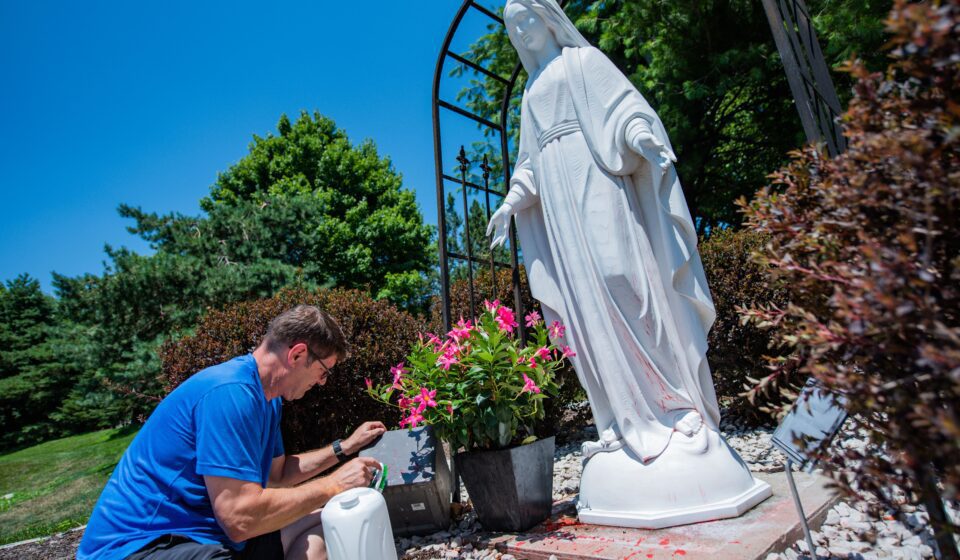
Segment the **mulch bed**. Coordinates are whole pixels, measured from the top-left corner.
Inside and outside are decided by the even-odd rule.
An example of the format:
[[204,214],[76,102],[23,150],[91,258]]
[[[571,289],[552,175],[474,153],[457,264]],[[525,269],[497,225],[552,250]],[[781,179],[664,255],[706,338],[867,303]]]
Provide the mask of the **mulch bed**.
[[83,534],[83,529],[78,529],[54,535],[44,539],[14,546],[0,548],[0,560],[31,560],[35,559],[54,560],[66,560],[76,558],[76,552]]

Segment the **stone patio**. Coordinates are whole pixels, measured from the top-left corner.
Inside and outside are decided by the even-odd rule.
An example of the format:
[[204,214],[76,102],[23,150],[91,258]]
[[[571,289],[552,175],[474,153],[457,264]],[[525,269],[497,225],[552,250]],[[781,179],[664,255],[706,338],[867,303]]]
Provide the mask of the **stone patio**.
[[[804,536],[785,473],[753,473],[771,485],[775,494],[741,517],[655,530],[629,529],[582,524],[577,521],[573,499],[555,503],[554,514],[548,521],[525,534],[507,535],[495,539],[496,548],[519,559],[547,560],[554,555],[558,560],[569,559],[640,560],[669,558],[727,560],[764,559],[768,553],[781,551]],[[837,503],[838,497],[826,487],[827,479],[820,475],[794,473],[802,503],[812,530],[818,529],[832,506]]]

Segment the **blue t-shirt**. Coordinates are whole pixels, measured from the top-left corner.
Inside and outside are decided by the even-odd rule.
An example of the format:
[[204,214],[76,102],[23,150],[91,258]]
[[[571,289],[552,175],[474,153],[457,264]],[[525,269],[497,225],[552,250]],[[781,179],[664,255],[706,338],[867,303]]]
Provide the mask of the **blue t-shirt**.
[[239,551],[244,545],[230,540],[216,521],[203,476],[212,475],[254,482],[266,488],[272,459],[284,455],[280,429],[282,398],[266,400],[253,355],[246,355],[203,370],[182,383],[161,402],[132,442],[109,479],[93,511],[78,551],[78,559],[124,558],[163,534],[184,535],[202,543],[221,543]]

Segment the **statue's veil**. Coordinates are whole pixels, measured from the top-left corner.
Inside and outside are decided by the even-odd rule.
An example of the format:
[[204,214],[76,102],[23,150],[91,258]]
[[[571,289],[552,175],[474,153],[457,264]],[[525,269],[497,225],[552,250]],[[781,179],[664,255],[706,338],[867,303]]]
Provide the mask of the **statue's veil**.
[[[507,0],[504,10],[512,4],[519,4],[533,11],[541,17],[553,34],[558,43],[562,47],[588,47],[589,43],[576,28],[555,0]],[[536,58],[524,48],[523,44],[514,44],[511,36],[511,42],[514,46],[528,75],[532,73],[537,67]]]

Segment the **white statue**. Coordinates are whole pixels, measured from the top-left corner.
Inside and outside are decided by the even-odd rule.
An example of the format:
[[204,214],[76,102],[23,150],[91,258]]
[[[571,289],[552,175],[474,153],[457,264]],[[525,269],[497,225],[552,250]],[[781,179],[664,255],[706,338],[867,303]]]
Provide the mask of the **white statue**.
[[660,118],[634,86],[600,51],[589,45],[554,0],[508,0],[503,14],[509,36],[529,76],[522,100],[519,154],[508,194],[487,227],[495,247],[507,239],[511,216],[515,218],[532,295],[541,302],[545,319],[567,325],[566,341],[577,354],[572,361],[590,402],[601,440],[586,443],[579,504],[581,521],[641,527],[660,527],[740,514],[771,494],[769,486],[753,479],[746,465],[719,435],[719,409],[706,357],[707,334],[716,314],[696,246],[696,234],[673,163],[677,161]]

